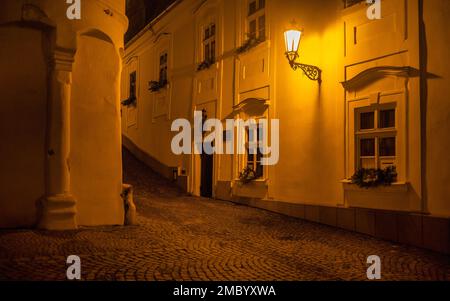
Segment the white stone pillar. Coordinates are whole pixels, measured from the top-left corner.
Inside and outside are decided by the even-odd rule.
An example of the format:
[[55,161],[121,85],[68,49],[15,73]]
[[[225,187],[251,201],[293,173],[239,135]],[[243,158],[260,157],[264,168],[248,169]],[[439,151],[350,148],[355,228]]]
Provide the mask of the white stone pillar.
[[75,50],[69,49],[56,48],[53,54],[52,69],[50,74],[49,83],[50,94],[48,106],[47,127],[47,138],[46,183],[46,195],[42,201],[41,215],[39,223],[39,228],[51,230],[65,230],[77,228],[76,213],[76,199],[71,195],[70,182],[70,107],[72,76],[72,65],[74,61]]

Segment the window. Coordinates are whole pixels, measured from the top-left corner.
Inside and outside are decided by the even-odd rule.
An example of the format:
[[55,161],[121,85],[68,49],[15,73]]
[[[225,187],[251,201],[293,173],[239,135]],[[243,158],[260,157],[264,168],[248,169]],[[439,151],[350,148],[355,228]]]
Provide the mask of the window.
[[160,55],[159,70],[159,83],[163,85],[167,83],[168,79],[168,74],[167,76],[168,68],[168,56],[167,52],[165,52]]
[[216,58],[216,25],[212,23],[204,29],[203,42],[203,60],[206,62],[215,62]]
[[130,90],[129,93],[129,99],[133,101],[136,100],[136,71],[135,71],[131,73],[130,72],[129,83]]
[[[264,169],[261,163],[263,157],[261,152],[259,146],[261,140],[262,130],[263,129],[256,125],[251,128],[247,128],[247,141],[246,145],[247,157],[247,167],[251,168],[255,173],[257,179],[262,178],[264,173],[263,171]],[[252,147],[253,152],[251,149],[251,144],[256,147]]]
[[248,38],[253,39],[266,40],[266,21],[265,4],[265,0],[250,0],[248,6],[247,27],[248,25]]
[[359,109],[357,111],[357,115],[355,128],[356,130],[356,140],[357,168],[379,168],[384,169],[387,167],[396,165],[397,157],[397,139],[396,116],[396,108],[394,103],[389,105],[380,105]]

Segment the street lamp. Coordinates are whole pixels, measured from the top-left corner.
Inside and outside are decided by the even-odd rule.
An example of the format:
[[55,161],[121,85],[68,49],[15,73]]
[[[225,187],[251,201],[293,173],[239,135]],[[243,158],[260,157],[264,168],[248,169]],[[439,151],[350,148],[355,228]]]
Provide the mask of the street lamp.
[[299,63],[295,61],[299,56],[298,52],[301,39],[302,35],[302,31],[293,29],[285,32],[284,34],[285,38],[286,56],[292,69],[294,70],[301,69],[309,79],[316,81],[321,82],[321,71],[318,67],[310,65]]

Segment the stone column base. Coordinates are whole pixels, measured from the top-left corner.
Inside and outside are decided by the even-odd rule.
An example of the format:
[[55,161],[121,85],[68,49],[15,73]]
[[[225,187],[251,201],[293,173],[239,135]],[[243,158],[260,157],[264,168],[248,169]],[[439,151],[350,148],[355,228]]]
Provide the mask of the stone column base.
[[41,214],[39,223],[37,228],[48,230],[70,230],[77,229],[76,214],[77,213],[76,206],[76,202],[75,198],[71,195],[57,195],[44,198],[41,203]]
[[125,225],[135,225],[136,223],[136,207],[134,203],[133,196],[133,188],[132,186],[127,184],[123,184],[123,190],[122,195],[121,195],[124,202],[125,217],[124,222]]

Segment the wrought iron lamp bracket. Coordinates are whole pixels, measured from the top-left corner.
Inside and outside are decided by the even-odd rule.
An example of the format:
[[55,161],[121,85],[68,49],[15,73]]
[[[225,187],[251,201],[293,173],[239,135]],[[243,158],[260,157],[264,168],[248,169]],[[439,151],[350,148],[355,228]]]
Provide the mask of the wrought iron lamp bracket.
[[299,63],[295,61],[298,57],[297,53],[294,54],[286,53],[286,56],[292,69],[295,71],[300,68],[309,79],[314,81],[318,81],[320,85],[322,80],[321,78],[322,70],[319,68],[315,66],[306,64]]

